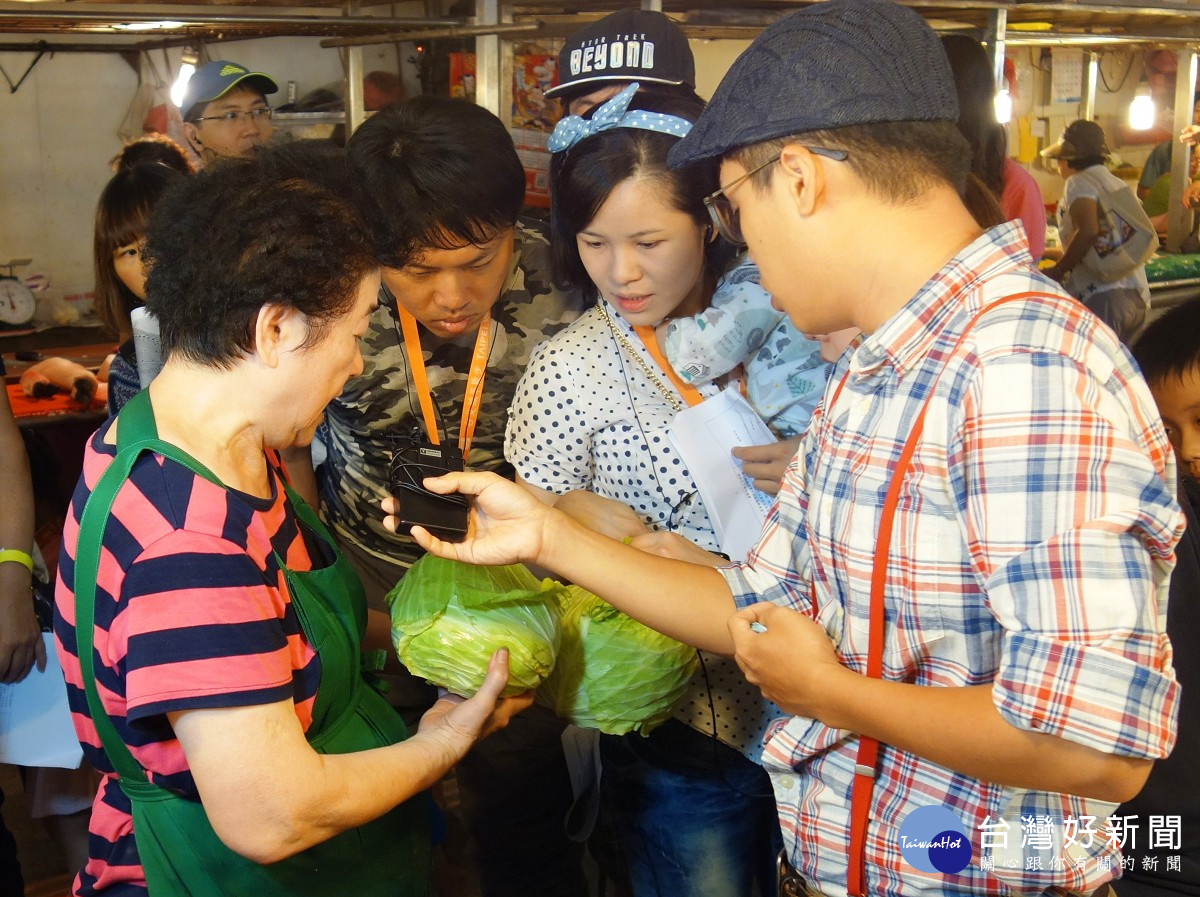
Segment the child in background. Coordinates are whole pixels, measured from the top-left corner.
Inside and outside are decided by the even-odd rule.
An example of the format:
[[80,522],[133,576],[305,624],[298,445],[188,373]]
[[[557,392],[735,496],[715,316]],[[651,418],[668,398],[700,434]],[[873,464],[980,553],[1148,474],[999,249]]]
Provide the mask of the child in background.
[[141,258],[141,250],[148,220],[153,207],[172,185],[184,177],[177,169],[157,161],[126,168],[122,165],[103,190],[97,205],[94,234],[95,310],[102,324],[117,335],[121,344],[106,370],[109,412],[114,415],[141,387],[132,335],[131,312],[143,303],[145,296],[145,273]]
[[[1178,739],[1170,756],[1155,763],[1145,786],[1136,798],[1120,806],[1113,815],[1132,817],[1141,822],[1143,837],[1121,849],[1127,864],[1119,884],[1120,897],[1152,897],[1159,894],[1200,893],[1200,828],[1193,823],[1200,813],[1200,767],[1194,761],[1200,746],[1200,521],[1200,299],[1193,299],[1169,311],[1149,325],[1134,343],[1133,353],[1147,381],[1177,459],[1180,474],[1179,501],[1187,518],[1186,531],[1176,549],[1177,565],[1171,577],[1166,629],[1174,650],[1173,663],[1182,689],[1178,721]],[[1148,826],[1155,817],[1185,819],[1177,831],[1178,842],[1153,844]]]
[[723,278],[706,309],[693,316],[669,319],[656,326],[656,336],[663,352],[682,379],[693,384],[711,381],[742,365],[748,401],[775,432],[785,439],[801,435],[823,392],[829,365],[821,358],[818,344],[797,331],[784,314],[772,307],[770,294],[760,286],[758,268],[745,256]]

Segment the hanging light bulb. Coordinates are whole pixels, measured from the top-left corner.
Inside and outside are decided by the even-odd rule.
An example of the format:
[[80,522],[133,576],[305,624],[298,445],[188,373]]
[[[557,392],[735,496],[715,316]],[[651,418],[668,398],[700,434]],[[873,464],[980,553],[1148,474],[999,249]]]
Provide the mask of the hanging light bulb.
[[997,123],[1006,124],[1011,121],[1013,105],[1012,98],[1007,87],[1002,87],[996,94],[994,98],[994,112]]
[[1138,87],[1130,104],[1128,114],[1128,122],[1131,129],[1140,131],[1149,130],[1155,124],[1156,112],[1155,105],[1151,95],[1149,85],[1143,82]]
[[195,71],[195,67],[199,57],[198,51],[193,47],[189,45],[182,50],[179,75],[170,90],[170,98],[176,107],[181,107],[184,99],[184,95],[187,85]]

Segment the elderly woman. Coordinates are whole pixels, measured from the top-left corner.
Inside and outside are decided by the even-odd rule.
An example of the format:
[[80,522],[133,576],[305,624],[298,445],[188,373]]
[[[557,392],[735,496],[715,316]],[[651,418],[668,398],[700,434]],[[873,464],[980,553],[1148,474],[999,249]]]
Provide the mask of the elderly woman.
[[497,699],[508,673],[504,651],[493,657],[479,693],[464,702],[444,698],[428,711],[415,735],[362,677],[360,644],[388,646],[387,618],[368,618],[361,588],[318,518],[289,488],[279,452],[309,442],[327,404],[362,367],[358,342],[376,302],[380,277],[365,227],[348,200],[339,151],[294,143],[249,161],[230,161],[180,183],[157,207],[147,235],[147,304],[159,320],[167,361],[157,378],[91,438],[64,536],[55,628],[78,733],[90,760],[104,775],[92,814],[90,858],[74,884],[76,895],[354,894],[425,895],[430,886],[429,788],[485,733],[503,724],[531,698]]

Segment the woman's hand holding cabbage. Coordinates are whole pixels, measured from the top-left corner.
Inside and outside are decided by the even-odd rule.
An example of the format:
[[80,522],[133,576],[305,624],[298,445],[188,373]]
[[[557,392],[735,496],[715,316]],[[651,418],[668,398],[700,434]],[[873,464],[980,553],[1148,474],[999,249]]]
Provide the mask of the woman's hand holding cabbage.
[[416,738],[453,763],[461,758],[475,741],[505,727],[512,717],[532,704],[534,696],[532,691],[502,699],[499,695],[507,683],[509,652],[503,648],[492,654],[483,684],[471,698],[465,698],[452,694],[444,694],[421,718]]

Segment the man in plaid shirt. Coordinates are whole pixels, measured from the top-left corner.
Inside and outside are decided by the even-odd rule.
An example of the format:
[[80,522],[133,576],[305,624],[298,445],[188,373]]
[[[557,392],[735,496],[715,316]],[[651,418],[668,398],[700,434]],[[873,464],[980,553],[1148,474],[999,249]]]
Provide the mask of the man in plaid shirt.
[[[744,563],[717,569],[669,558],[699,558],[666,534],[627,547],[599,537],[486,475],[453,475],[432,484],[476,495],[473,534],[457,546],[417,535],[435,553],[481,563],[532,561],[570,578],[656,629],[710,650],[734,652],[746,676],[792,716],[776,721],[764,744],[791,862],[802,876],[801,892],[902,894],[1090,893],[1119,873],[1118,837],[1105,831],[1105,816],[1142,787],[1153,761],[1173,747],[1178,690],[1164,627],[1167,585],[1183,521],[1174,497],[1174,462],[1147,387],[1113,333],[1033,268],[1024,233],[1014,222],[982,233],[959,199],[969,155],[957,132],[954,81],[937,39],[917,14],[888,0],[829,0],[787,15],[766,30],[729,70],[700,121],[672,152],[672,165],[721,155],[723,191],[708,199],[715,223],[725,237],[747,243],[767,288],[801,331],[819,334],[856,326],[865,335],[840,359],[755,549]],[[945,808],[970,843],[970,855],[936,868],[908,853],[907,817],[926,808]],[[860,743],[868,736],[880,743],[869,804],[861,855],[851,847],[851,796]],[[873,575],[882,587],[881,677],[867,676]],[[885,497],[894,476],[899,484],[890,539],[881,538]],[[899,458],[912,433],[911,459]]]

